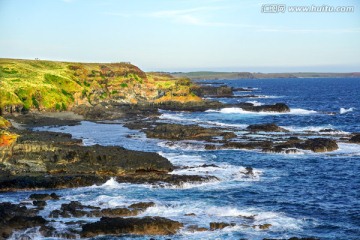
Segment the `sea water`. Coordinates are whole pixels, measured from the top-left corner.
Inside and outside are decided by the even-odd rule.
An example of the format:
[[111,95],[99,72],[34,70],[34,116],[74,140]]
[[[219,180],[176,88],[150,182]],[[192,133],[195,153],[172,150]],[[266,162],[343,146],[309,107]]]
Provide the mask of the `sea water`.
[[[138,202],[151,201],[156,204],[148,209],[139,216],[160,216],[183,222],[186,227],[170,239],[260,239],[267,238],[316,237],[323,239],[360,239],[360,144],[340,143],[337,151],[326,153],[314,153],[307,151],[302,151],[295,154],[275,154],[265,153],[255,150],[225,150],[205,151],[203,143],[194,141],[180,141],[175,143],[156,139],[147,139],[143,133],[125,128],[120,120],[110,123],[96,123],[84,121],[79,126],[51,127],[36,129],[70,133],[76,138],[82,138],[85,145],[99,144],[124,147],[129,149],[156,152],[167,158],[176,166],[190,166],[191,168],[176,169],[172,174],[203,175],[216,176],[219,180],[201,183],[187,183],[180,186],[168,184],[161,185],[117,183],[112,177],[104,185],[54,191],[63,198],[58,201],[51,201],[40,214],[47,219],[52,210],[59,209],[62,203],[79,200],[82,204],[110,208],[126,206]],[[335,138],[339,135],[360,131],[360,79],[280,79],[215,81],[234,87],[248,87],[255,90],[250,93],[260,97],[217,99],[225,103],[250,102],[256,105],[270,104],[285,102],[292,110],[288,113],[258,113],[248,112],[236,107],[209,110],[205,112],[180,112],[162,111],[159,121],[164,122],[184,124],[198,124],[202,126],[230,129],[240,135],[249,124],[274,123],[293,132],[320,135],[320,129],[335,129],[332,133]],[[190,225],[209,228],[209,222],[235,223],[236,225],[219,230],[193,233],[185,228]],[[32,192],[0,193],[1,202],[9,201],[17,203],[28,198]],[[68,230],[65,222],[75,219],[57,219],[53,226],[62,231]],[[150,236],[128,236],[121,239],[150,239]],[[253,225],[271,224],[270,230],[261,230]],[[36,239],[41,238],[34,228],[28,235]],[[246,174],[246,167],[252,167],[254,172],[252,176]],[[235,95],[249,95],[249,92],[236,92]],[[84,218],[88,221],[97,221],[99,218]],[[116,237],[98,237],[98,239],[116,239]],[[157,235],[154,239],[169,239]],[[204,167],[203,164],[215,164],[211,167]],[[196,216],[185,216],[193,212]],[[266,138],[266,134],[258,137]],[[51,191],[35,191],[42,193]]]

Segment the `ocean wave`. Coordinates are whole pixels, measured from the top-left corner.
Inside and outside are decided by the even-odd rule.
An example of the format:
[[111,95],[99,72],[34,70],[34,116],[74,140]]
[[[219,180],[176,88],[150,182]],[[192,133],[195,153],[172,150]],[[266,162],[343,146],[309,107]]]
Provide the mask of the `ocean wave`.
[[350,112],[352,112],[355,108],[352,107],[347,109],[345,108],[340,108],[340,114],[344,114]]
[[[259,181],[263,171],[259,169],[249,168],[227,164],[221,164],[211,161],[215,159],[206,159],[205,157],[198,155],[191,155],[170,153],[166,153],[160,152],[159,154],[166,158],[173,164],[176,166],[182,166],[182,168],[176,169],[169,174],[184,175],[192,175],[209,176],[213,176],[217,177],[221,181]],[[215,156],[212,157],[215,158]]]
[[291,107],[290,112],[280,112],[282,113],[276,112],[257,112],[247,111],[241,108],[232,107],[230,108],[223,108],[219,110],[208,110],[205,112],[217,112],[227,114],[241,114],[260,115],[285,115],[285,114],[302,115],[315,114],[318,112],[313,110],[309,110],[298,108],[292,108]]
[[326,125],[328,126],[308,126],[304,127],[292,126],[280,126],[292,132],[315,132],[322,135],[339,135],[348,134],[350,133],[345,131],[334,129],[335,128],[331,125]]
[[215,121],[211,121],[201,120],[197,118],[187,118],[181,113],[172,114],[166,113],[164,113],[158,117],[163,120],[170,120],[178,122],[185,122],[187,123],[192,122],[200,124],[202,124],[210,126],[225,127],[229,127],[240,128],[242,129],[247,127],[249,125],[245,124],[236,124],[224,123]]
[[260,102],[256,101],[246,101],[246,103],[250,103],[254,105],[252,106],[259,106],[264,105]]

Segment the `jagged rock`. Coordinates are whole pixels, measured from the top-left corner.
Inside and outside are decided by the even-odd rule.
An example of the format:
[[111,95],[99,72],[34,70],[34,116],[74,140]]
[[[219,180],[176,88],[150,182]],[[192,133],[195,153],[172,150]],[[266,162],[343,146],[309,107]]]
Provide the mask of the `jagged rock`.
[[49,200],[59,200],[60,198],[61,197],[54,193],[50,193],[52,194],[31,194],[29,197],[30,200],[44,201]]
[[335,140],[324,138],[312,138],[314,139],[309,139],[304,142],[305,143],[299,144],[297,146],[298,148],[306,150],[310,150],[314,152],[325,152],[334,151],[338,149],[338,146]]
[[287,132],[289,131],[285,129],[280,127],[273,123],[269,124],[259,124],[249,125],[246,129],[250,131],[256,132],[260,131],[269,132]]
[[147,208],[155,206],[155,203],[153,202],[138,202],[140,203],[135,203],[128,206],[130,208],[138,210],[145,211]]
[[223,149],[247,149],[251,150],[252,149],[256,149],[271,148],[273,144],[271,141],[261,141],[257,142],[227,142],[222,146],[220,147]]
[[225,141],[226,140],[232,139],[237,137],[237,135],[235,133],[231,132],[225,132],[221,134],[221,135]]
[[360,143],[360,134],[355,134],[357,135],[352,136],[349,141],[353,143]]
[[224,85],[222,86],[213,86],[201,85],[192,88],[192,92],[194,92],[197,96],[204,97],[202,96],[213,97],[224,97],[233,96],[233,89],[230,87]]
[[254,225],[253,228],[257,228],[261,230],[267,230],[273,225],[269,224],[263,224],[259,225]]
[[147,137],[151,138],[155,138],[173,140],[209,140],[214,137],[222,134],[222,132],[218,130],[214,129],[206,128],[195,125],[168,124],[162,124],[155,127],[156,128],[145,130]]
[[6,202],[0,204],[0,239],[4,238],[8,238],[12,233],[14,231],[33,227],[44,226],[47,222],[43,217],[36,216],[38,209],[29,209],[24,206],[19,205]]
[[[254,106],[254,104],[250,103],[240,103],[232,106],[237,107],[239,107],[245,110],[245,111],[258,112],[280,112],[278,113],[290,112],[290,109],[286,104],[282,103],[277,103],[273,105],[268,105]],[[254,97],[256,97],[255,95]]]
[[168,219],[160,217],[154,217],[132,218],[112,218],[102,217],[99,222],[85,224],[82,228],[81,237],[93,237],[101,235],[116,235],[127,234],[150,235],[166,235],[175,234],[179,229],[183,227],[182,223]]
[[212,231],[225,228],[225,227],[234,226],[236,225],[233,223],[217,222],[210,222],[210,230]]
[[205,150],[216,150],[216,146],[212,144],[206,144],[205,146]]
[[184,214],[184,216],[196,216],[196,214],[194,213],[186,213],[188,214]]
[[206,231],[210,230],[204,227],[200,227],[196,225],[191,225],[187,227],[187,231],[188,230],[192,232],[200,232]]
[[33,201],[33,205],[39,208],[40,209],[45,209],[43,208],[47,205],[45,201]]

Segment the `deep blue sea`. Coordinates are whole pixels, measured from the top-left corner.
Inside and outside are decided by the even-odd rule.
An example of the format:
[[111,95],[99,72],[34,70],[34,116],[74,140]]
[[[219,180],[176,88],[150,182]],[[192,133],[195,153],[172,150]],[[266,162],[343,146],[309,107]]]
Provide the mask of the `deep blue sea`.
[[[146,138],[144,134],[137,131],[124,128],[120,119],[110,124],[86,122],[76,126],[45,128],[41,129],[71,133],[76,138],[82,138],[86,145],[97,144],[123,146],[130,149],[157,152],[169,159],[174,165],[194,167],[192,168],[176,170],[174,174],[188,174],[215,175],[221,180],[199,184],[191,183],[180,186],[165,185],[161,187],[145,184],[121,184],[111,179],[105,185],[55,191],[63,199],[49,203],[40,214],[47,218],[51,210],[60,208],[60,204],[74,200],[80,201],[84,204],[100,206],[104,208],[126,206],[132,203],[143,201],[152,201],[157,204],[139,216],[160,216],[181,221],[187,226],[194,225],[208,228],[210,222],[220,222],[235,223],[234,226],[215,231],[209,231],[193,233],[185,228],[170,239],[250,239],[304,237],[317,237],[321,239],[360,239],[360,145],[347,143],[339,143],[339,150],[328,153],[313,153],[305,151],[298,154],[274,154],[245,150],[227,150],[205,151],[202,142],[186,141],[174,143],[166,141]],[[203,126],[231,128],[236,134],[243,135],[243,129],[250,124],[261,123],[275,123],[294,132],[302,133],[306,132],[318,136],[321,129],[335,129],[333,137],[344,134],[360,131],[360,79],[284,79],[213,81],[235,87],[249,87],[254,92],[236,92],[236,95],[258,94],[259,98],[245,98],[217,99],[224,102],[231,103],[250,101],[255,104],[271,104],[284,101],[291,109],[290,113],[251,113],[235,107],[203,112],[175,112],[163,111],[159,121],[186,124],[199,124]],[[27,198],[30,192],[0,194],[1,201],[18,202]],[[58,222],[52,224],[57,228],[66,231],[66,221],[74,221],[74,219],[60,219],[64,223]],[[259,225],[266,223],[273,225],[267,231],[247,226]],[[254,176],[250,177],[244,174],[247,166],[254,167]],[[126,237],[130,239],[150,239],[150,237]],[[202,164],[214,164],[218,166],[203,168]],[[114,236],[100,239],[119,239]],[[168,237],[155,237],[155,239],[169,239]],[[184,216],[194,212],[197,216]],[[34,230],[33,238],[39,238]],[[95,218],[86,220],[93,221],[99,220]]]

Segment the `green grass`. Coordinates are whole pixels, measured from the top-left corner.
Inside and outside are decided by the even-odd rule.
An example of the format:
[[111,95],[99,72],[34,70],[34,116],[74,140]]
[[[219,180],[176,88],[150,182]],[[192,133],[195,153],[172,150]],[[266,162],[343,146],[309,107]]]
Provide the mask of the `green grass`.
[[0,59],[0,108],[6,111],[10,109],[31,110],[59,111],[70,109],[78,104],[91,104],[95,105],[103,101],[107,101],[112,99],[120,101],[124,103],[137,103],[140,101],[154,101],[160,97],[157,90],[161,90],[166,92],[175,91],[183,96],[190,96],[189,87],[191,84],[187,79],[178,79],[166,74],[150,73],[146,74],[137,67],[128,63],[113,63],[109,64],[101,63],[80,63],[11,59]]

